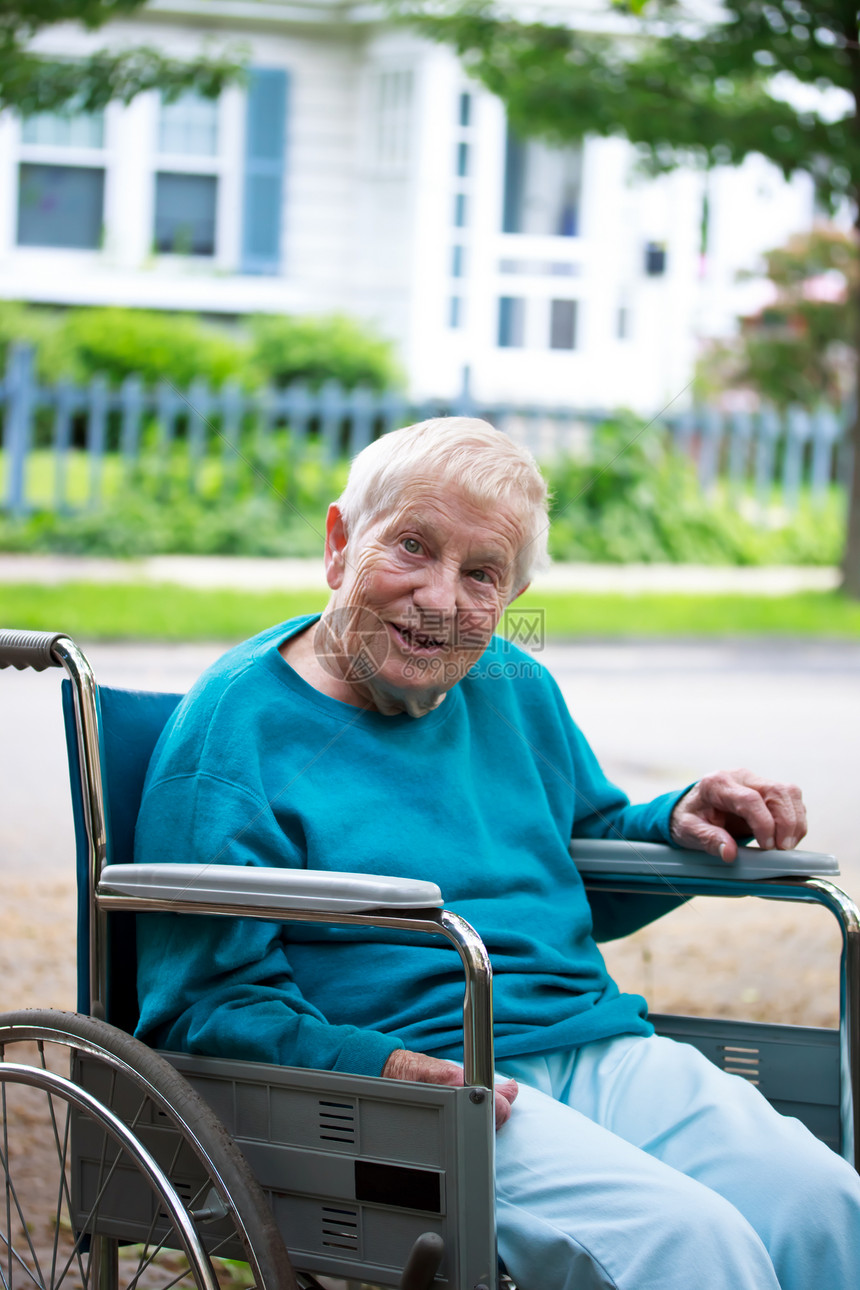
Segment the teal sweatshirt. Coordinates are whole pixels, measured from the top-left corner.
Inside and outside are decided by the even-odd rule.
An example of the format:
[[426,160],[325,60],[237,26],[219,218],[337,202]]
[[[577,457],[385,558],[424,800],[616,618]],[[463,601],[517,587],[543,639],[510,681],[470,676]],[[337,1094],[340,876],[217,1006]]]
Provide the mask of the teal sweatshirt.
[[[200,678],[170,719],[151,760],[136,835],[136,861],[226,863],[411,876],[437,882],[446,904],[480,931],[494,968],[496,1058],[572,1047],[621,1033],[650,1034],[644,999],[618,992],[595,942],[593,912],[567,848],[571,835],[669,841],[669,817],[678,793],[635,807],[604,775],[550,675],[535,660],[498,637],[438,708],[418,719],[367,712],[322,695],[302,680],[277,652],[280,643],[314,619],[306,617],[277,626],[230,651]],[[390,1052],[400,1046],[442,1057],[461,1058],[463,981],[459,957],[444,940],[369,929],[150,914],[138,917],[140,1036],[171,1049],[372,1075],[380,1072]],[[673,900],[611,898],[593,910],[603,936],[623,933],[672,907]]]

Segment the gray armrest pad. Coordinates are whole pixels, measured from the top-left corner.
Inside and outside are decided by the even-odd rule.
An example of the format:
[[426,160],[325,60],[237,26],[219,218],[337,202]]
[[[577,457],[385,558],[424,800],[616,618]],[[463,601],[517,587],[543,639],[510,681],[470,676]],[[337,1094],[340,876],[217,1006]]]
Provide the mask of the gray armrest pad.
[[198,904],[235,904],[239,914],[241,907],[278,906],[285,912],[307,910],[337,913],[414,909],[443,908],[440,889],[434,883],[384,876],[215,864],[118,864],[104,867],[98,888],[99,895],[125,895],[169,900],[180,908],[183,902]]
[[831,855],[797,850],[785,851],[740,847],[737,859],[732,865],[701,851],[681,850],[662,844],[635,841],[574,839],[570,845],[570,853],[583,878],[606,876],[616,874],[717,879],[728,881],[750,881],[770,878],[816,876],[834,877],[839,875],[838,861]]

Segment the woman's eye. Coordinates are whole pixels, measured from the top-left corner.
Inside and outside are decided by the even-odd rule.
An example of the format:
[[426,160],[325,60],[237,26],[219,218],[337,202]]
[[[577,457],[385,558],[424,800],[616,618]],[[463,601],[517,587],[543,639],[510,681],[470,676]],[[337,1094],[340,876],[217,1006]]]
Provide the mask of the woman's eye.
[[412,538],[406,538],[403,542],[404,548],[411,554],[419,554],[422,548],[419,540]]
[[474,580],[483,583],[490,581],[489,576],[485,570],[481,569],[478,569],[471,571],[470,575]]

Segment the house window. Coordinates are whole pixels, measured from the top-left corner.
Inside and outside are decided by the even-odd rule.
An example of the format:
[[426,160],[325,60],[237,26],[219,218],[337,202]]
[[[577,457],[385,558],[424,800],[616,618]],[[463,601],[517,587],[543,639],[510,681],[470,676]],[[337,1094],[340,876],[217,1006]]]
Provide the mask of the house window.
[[647,276],[661,276],[665,274],[667,257],[666,247],[664,243],[650,242],[646,244],[645,257],[645,272]]
[[556,350],[573,350],[576,346],[577,303],[573,300],[561,300],[555,299],[551,301],[550,318],[550,348]]
[[503,214],[503,233],[573,237],[579,235],[582,180],[582,146],[556,148],[536,139],[521,139],[508,127],[506,145]]
[[217,99],[207,98],[189,91],[172,102],[165,101],[161,103],[158,126],[158,150],[160,154],[170,154],[186,156],[213,157],[217,155],[219,143],[219,103]]
[[451,276],[455,278],[461,278],[465,276],[465,247],[459,244],[452,247]]
[[70,148],[101,149],[104,145],[104,116],[102,112],[69,114],[51,113],[40,113],[24,118],[21,124],[21,140],[23,144]]
[[451,329],[459,329],[463,323],[463,299],[459,296],[451,296],[449,302],[449,325]]
[[19,169],[18,245],[79,249],[98,249],[102,239],[104,197],[104,170],[100,168],[45,165],[22,163]]
[[468,128],[472,123],[471,119],[472,113],[472,97],[470,93],[466,92],[461,92],[459,96],[459,101],[458,120],[461,127]]
[[470,153],[469,144],[464,141],[460,141],[457,145],[456,173],[458,177],[463,178],[468,177],[470,166]]
[[160,172],[155,175],[155,219],[154,242],[156,252],[185,255],[214,256],[216,246],[217,177],[209,175],[183,174]]
[[409,162],[412,124],[413,81],[412,70],[385,70],[377,76],[375,95],[375,138],[374,147],[376,164],[384,167],[399,168]]
[[103,237],[105,170],[103,162],[104,132],[104,114],[64,114],[40,113],[24,119],[21,125],[21,150],[18,177],[17,244],[22,246],[83,250],[95,250],[101,246]]
[[217,233],[220,103],[189,91],[172,102],[161,101],[158,123],[158,158],[155,176],[153,247],[157,253],[211,257],[216,254]]
[[524,346],[525,328],[525,299],[516,297],[500,297],[499,302],[498,325],[498,347],[503,348],[520,348]]
[[617,340],[626,340],[630,339],[631,332],[630,311],[627,305],[620,305],[617,312],[616,331]]
[[467,226],[467,196],[463,193],[455,193],[454,212],[454,227],[463,228]]

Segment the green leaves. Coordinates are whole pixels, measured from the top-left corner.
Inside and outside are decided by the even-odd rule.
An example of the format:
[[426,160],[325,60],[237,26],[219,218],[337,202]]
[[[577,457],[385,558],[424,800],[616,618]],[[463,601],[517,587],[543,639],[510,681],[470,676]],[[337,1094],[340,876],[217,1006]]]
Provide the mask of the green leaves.
[[52,315],[15,302],[0,302],[0,371],[9,342],[22,339],[35,347],[41,379],[54,380],[61,376],[83,382],[102,374],[114,385],[134,374],[150,385],[165,380],[184,390],[198,377],[216,389],[229,379],[253,389],[268,384],[282,386],[300,380],[315,386],[332,379],[349,388],[363,384],[382,391],[402,385],[402,372],[395,359],[393,347],[366,324],[342,315],[315,316],[265,315],[251,317],[244,326],[229,330],[205,323],[195,316],[113,307],[84,307]]
[[[833,206],[844,196],[853,196],[860,176],[860,138],[855,128],[856,94],[860,96],[860,54],[855,7],[836,0],[727,0],[712,21],[692,21],[689,7],[662,0],[615,4],[608,0],[602,16],[590,7],[554,23],[516,22],[487,0],[442,4],[419,0],[389,0],[395,10],[430,37],[453,45],[473,74],[506,102],[509,118],[520,133],[541,135],[560,144],[588,135],[624,135],[640,147],[652,173],[667,170],[683,161],[706,165],[739,164],[750,153],[764,154],[787,175],[802,169],[813,175],[823,201]],[[791,89],[792,82],[815,88],[802,94]]]
[[250,361],[258,380],[283,386],[299,379],[317,387],[323,380],[335,379],[348,388],[362,384],[381,390],[402,384],[402,373],[394,357],[392,345],[372,331],[367,325],[342,315],[317,316],[261,315],[251,319],[250,330],[252,342]]
[[3,3],[0,15],[0,108],[13,107],[25,114],[47,111],[61,111],[73,104],[75,111],[97,111],[113,99],[127,102],[142,92],[159,88],[169,99],[191,89],[208,96],[217,96],[225,85],[241,77],[243,61],[239,55],[219,53],[185,62],[165,56],[160,50],[144,46],[117,52],[104,49],[80,59],[59,60],[40,57],[28,50],[28,43],[41,29],[56,22],[75,20],[92,29],[141,7],[144,0],[32,0],[20,3]]
[[6,31],[31,34],[43,27],[56,23],[76,20],[88,28],[96,28],[115,18],[120,17],[143,7],[145,0],[4,0],[0,14],[0,28]]
[[787,245],[766,254],[767,276],[775,286],[775,300],[754,317],[744,319],[737,340],[717,346],[701,363],[699,377],[703,388],[714,382],[718,390],[729,385],[752,390],[764,401],[782,409],[797,405],[813,410],[823,403],[842,405],[852,387],[856,357],[852,352],[854,322],[852,294],[857,288],[860,272],[856,238],[834,229],[818,229],[809,234],[797,235]]
[[587,459],[560,458],[545,468],[552,498],[550,548],[555,559],[608,562],[687,562],[708,564],[827,563],[838,559],[844,523],[841,498],[831,497],[826,506],[814,506],[806,498],[790,521],[773,529],[763,513],[756,521],[744,515],[737,496],[720,489],[711,498],[703,495],[691,460],[671,448],[666,433],[658,426],[647,427],[629,414],[596,427],[592,455]]

